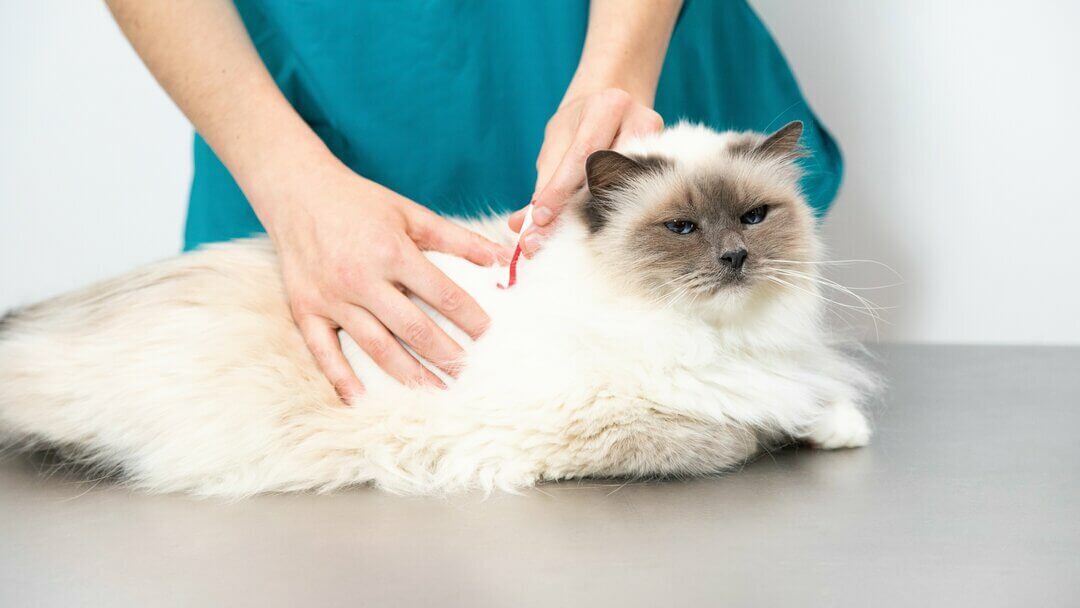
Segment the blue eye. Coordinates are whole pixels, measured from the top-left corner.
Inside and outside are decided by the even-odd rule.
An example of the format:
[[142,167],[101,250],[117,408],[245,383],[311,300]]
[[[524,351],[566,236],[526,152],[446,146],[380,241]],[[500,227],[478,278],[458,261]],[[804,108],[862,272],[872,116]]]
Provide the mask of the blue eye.
[[681,235],[685,235],[694,231],[697,227],[693,222],[685,220],[672,220],[664,223],[664,226],[671,232]]
[[746,224],[757,224],[763,221],[767,215],[768,207],[766,204],[755,208],[742,215],[740,218],[741,223]]

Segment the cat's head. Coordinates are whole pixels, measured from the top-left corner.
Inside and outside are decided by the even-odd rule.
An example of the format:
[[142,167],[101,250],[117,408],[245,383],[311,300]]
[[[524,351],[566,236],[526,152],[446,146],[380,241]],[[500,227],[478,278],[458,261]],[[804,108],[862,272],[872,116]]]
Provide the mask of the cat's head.
[[816,260],[819,248],[812,213],[799,189],[800,170],[797,164],[802,123],[794,121],[770,135],[754,133],[719,133],[700,126],[680,125],[652,137],[635,142],[620,152],[606,150],[592,154],[587,161],[587,188],[576,209],[588,229],[590,245],[613,275],[660,303],[736,309],[754,297],[784,289],[794,283],[790,269]]

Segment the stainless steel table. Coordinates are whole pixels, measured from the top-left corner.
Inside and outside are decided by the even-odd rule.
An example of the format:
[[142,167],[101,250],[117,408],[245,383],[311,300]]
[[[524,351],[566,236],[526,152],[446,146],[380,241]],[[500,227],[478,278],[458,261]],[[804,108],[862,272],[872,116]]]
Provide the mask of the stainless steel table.
[[740,470],[718,478],[634,484],[568,483],[547,486],[524,495],[466,496],[448,500],[394,497],[362,488],[332,496],[270,496],[229,504],[171,496],[150,496],[52,471],[39,457],[9,456],[0,463],[0,606],[746,606],[1080,606],[1080,348],[895,346],[881,349],[891,389],[876,414],[878,434],[871,448],[831,453],[796,448],[766,456]]

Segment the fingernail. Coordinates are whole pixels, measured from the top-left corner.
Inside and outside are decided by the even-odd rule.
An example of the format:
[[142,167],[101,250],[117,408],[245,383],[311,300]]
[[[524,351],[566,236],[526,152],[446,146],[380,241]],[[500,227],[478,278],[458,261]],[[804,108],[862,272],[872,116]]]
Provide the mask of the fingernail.
[[446,384],[439,377],[434,374],[430,374],[424,373],[414,378],[410,383],[412,386],[421,387],[427,386],[439,389],[446,389]]
[[477,330],[468,332],[472,340],[475,341],[479,339],[486,333],[490,326],[490,318],[487,318],[483,323]]
[[521,243],[522,251],[526,256],[530,256],[538,249],[540,242],[539,236],[535,232],[531,232],[524,237]]
[[552,211],[546,207],[534,207],[532,214],[533,222],[538,225],[546,225],[553,217]]

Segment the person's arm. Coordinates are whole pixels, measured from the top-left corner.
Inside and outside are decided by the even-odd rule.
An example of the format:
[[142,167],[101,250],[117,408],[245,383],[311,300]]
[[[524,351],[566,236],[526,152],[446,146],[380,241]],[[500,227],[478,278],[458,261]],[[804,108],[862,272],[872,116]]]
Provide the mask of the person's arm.
[[429,361],[451,374],[462,349],[402,292],[402,288],[419,296],[475,338],[483,331],[489,319],[472,298],[423,257],[421,249],[445,251],[487,266],[506,254],[502,248],[442,218],[419,205],[352,172],[334,156],[285,99],[259,57],[232,2],[228,0],[106,0],[116,20],[152,73],[214,150],[237,181],[277,247],[293,316],[320,368],[346,401],[363,389],[343,355],[336,331],[341,327],[386,371],[401,381],[443,384],[393,338],[398,336]]
[[[559,107],[546,126],[544,141],[537,160],[537,180],[532,202],[534,226],[522,236],[523,253],[527,256],[534,254],[548,229],[568,198],[584,183],[585,160],[592,152],[617,146],[622,139],[661,130],[664,121],[652,108],[659,76],[682,0],[593,0],[590,5],[587,34],[579,65]],[[523,217],[523,210],[511,216],[511,228],[519,230]]]

